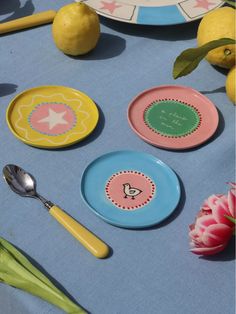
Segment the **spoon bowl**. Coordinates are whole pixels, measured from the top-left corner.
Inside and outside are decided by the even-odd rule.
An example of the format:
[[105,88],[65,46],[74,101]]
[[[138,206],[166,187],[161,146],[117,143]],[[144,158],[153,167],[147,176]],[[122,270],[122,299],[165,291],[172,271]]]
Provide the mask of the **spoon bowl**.
[[25,197],[35,197],[37,193],[36,192],[36,182],[32,175],[26,172],[21,168],[15,165],[9,164],[10,165],[6,165],[3,169],[3,176],[5,180],[13,191],[18,194]]

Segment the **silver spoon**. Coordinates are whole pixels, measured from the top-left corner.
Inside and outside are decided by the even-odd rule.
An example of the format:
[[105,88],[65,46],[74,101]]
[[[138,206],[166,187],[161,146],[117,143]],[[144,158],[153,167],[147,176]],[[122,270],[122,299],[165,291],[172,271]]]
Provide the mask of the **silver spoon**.
[[95,256],[99,258],[103,258],[107,256],[109,252],[108,246],[83,226],[61,209],[37,193],[36,188],[36,182],[32,175],[28,173],[18,166],[10,164],[3,167],[3,176],[5,180],[10,187],[13,191],[21,196],[35,198],[40,200],[48,210],[51,215],[73,235],[76,239],[80,241],[83,246]]

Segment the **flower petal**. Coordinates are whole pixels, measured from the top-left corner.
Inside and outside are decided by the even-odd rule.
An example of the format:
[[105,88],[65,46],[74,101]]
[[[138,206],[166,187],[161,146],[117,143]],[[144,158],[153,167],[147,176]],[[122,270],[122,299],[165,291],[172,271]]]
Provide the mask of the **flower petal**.
[[235,225],[225,217],[226,215],[231,216],[231,213],[229,209],[228,198],[229,197],[225,196],[218,200],[218,201],[215,206],[214,211],[213,209],[212,214],[214,218],[218,223],[222,223],[227,225],[231,227]]
[[230,189],[229,193],[228,194],[228,204],[230,215],[231,216],[234,218],[236,218],[236,189],[232,189],[234,188]]
[[233,229],[227,225],[221,223],[219,224],[215,224],[208,226],[202,236],[202,241],[205,246],[209,247],[213,247],[217,246],[221,244],[227,243],[231,237],[233,232]]
[[197,247],[190,249],[191,252],[198,255],[212,255],[220,252],[225,249],[225,248],[227,244],[228,243],[226,243],[213,247]]
[[212,214],[208,215],[205,215],[200,217],[196,219],[195,226],[196,231],[201,233],[204,232],[207,227],[213,224],[217,224],[217,223]]
[[189,232],[189,236],[192,241],[198,241],[196,242],[200,241],[201,243],[201,238],[200,240],[202,233],[197,232],[196,229],[194,229]]
[[191,224],[189,226],[189,232],[193,231],[195,228],[195,223]]
[[234,182],[227,182],[232,188],[236,188],[236,183]]
[[196,218],[198,218],[205,215],[210,215],[212,212],[212,210],[206,207],[205,208],[203,204],[203,208],[202,206],[200,210],[198,213]]
[[209,209],[210,208],[212,210],[214,209],[215,205],[218,201],[220,199],[225,196],[222,194],[214,194],[209,197],[208,198],[205,202],[207,203]]

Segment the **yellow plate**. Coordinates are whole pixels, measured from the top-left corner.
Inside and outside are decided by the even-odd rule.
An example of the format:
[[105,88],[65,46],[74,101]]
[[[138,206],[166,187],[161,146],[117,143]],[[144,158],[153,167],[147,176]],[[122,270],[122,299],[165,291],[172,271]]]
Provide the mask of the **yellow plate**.
[[42,148],[53,149],[65,147],[77,143],[89,135],[95,128],[97,124],[99,116],[98,110],[94,102],[85,94],[77,90],[68,87],[60,86],[40,86],[25,91],[17,95],[11,102],[7,110],[6,117],[8,125],[11,131],[18,139],[31,146]]

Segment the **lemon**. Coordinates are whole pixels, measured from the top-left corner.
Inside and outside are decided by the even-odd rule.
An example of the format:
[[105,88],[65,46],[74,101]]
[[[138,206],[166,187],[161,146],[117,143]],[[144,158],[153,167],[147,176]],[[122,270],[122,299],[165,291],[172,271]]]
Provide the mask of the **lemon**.
[[226,85],[225,83],[226,88],[226,92],[229,99],[235,104],[236,104],[236,66],[234,66],[229,72],[226,79]]
[[52,26],[52,33],[54,41],[56,45],[60,50],[66,54],[76,56],[85,54],[93,49],[96,45],[99,39],[100,35],[100,25],[98,16],[96,12],[91,8],[87,5],[83,3],[74,3],[76,2],[63,6],[57,13],[54,19]]
[[[197,36],[197,40],[198,46],[202,46],[210,41],[222,38],[228,38],[235,39],[235,10],[230,7],[223,7],[214,10],[206,14],[201,21],[198,28]],[[230,69],[235,63],[235,45],[227,45],[214,49],[208,53],[206,58],[211,64]]]

